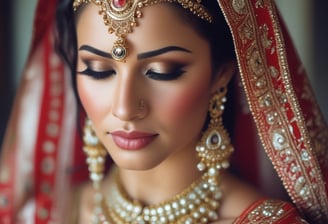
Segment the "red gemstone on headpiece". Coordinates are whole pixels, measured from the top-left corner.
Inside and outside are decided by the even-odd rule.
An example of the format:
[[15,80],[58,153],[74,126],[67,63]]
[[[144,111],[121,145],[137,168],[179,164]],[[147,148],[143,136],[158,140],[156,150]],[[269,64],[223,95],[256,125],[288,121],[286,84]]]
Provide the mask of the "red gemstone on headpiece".
[[126,5],[127,1],[128,0],[113,0],[113,5],[117,8],[122,8]]

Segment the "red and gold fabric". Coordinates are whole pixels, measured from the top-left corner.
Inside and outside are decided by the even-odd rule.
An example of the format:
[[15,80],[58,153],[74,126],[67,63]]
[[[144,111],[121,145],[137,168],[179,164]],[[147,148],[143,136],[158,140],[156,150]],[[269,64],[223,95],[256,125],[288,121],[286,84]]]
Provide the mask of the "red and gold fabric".
[[295,208],[290,204],[286,202],[278,200],[274,200],[262,199],[254,203],[239,216],[232,224],[248,224],[252,223],[271,224],[273,223],[278,224],[297,224],[308,223],[301,218]]
[[273,1],[263,1],[223,0],[219,2],[232,32],[238,61],[240,75],[252,115],[257,127],[257,131],[266,152],[292,200],[303,214],[319,224],[320,217],[328,217],[328,203],[324,177],[322,171],[326,169],[325,164],[327,153],[327,127],[316,103],[304,70],[297,56],[285,29],[280,20]]

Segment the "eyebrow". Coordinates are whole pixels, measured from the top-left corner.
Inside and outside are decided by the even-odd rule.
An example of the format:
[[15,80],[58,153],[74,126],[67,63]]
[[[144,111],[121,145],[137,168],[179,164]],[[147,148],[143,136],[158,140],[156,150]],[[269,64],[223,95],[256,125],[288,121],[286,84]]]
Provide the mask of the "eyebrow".
[[112,59],[112,55],[111,54],[100,50],[88,45],[83,45],[78,49],[81,51],[86,50],[84,51],[88,51],[99,56],[107,58]]
[[181,47],[175,46],[170,46],[166,47],[151,51],[138,54],[137,57],[138,60],[143,59],[150,58],[148,57],[153,57],[172,51],[180,51],[184,52],[191,53],[191,51],[187,49]]
[[[175,51],[180,51],[190,53],[192,53],[193,52],[189,50],[181,47],[175,46],[170,46],[166,47],[158,49],[151,51],[138,54],[137,57],[138,60],[144,59],[157,56],[168,52]],[[93,47],[89,45],[83,45],[78,49],[81,51],[85,50],[102,57],[113,59],[112,55],[111,54],[100,50]]]

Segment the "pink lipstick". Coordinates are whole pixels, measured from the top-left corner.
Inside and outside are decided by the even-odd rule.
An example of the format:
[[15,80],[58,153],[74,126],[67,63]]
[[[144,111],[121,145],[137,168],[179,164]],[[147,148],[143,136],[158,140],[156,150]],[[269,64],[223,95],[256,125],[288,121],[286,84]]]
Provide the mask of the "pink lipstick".
[[158,135],[158,134],[140,132],[136,131],[129,132],[121,131],[115,131],[110,133],[112,136],[114,143],[120,148],[126,150],[139,150],[145,147],[153,141]]

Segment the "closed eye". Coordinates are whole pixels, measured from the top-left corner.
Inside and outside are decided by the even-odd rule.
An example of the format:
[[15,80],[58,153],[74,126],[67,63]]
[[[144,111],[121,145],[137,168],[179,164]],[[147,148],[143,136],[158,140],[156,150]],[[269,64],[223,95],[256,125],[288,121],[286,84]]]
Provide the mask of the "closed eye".
[[179,78],[185,71],[181,69],[177,69],[171,72],[162,73],[151,70],[148,70],[145,75],[150,78],[156,80],[162,81],[166,81],[175,80]]
[[117,73],[116,72],[108,63],[100,61],[88,60],[82,60],[84,64],[85,64],[87,68],[83,71],[77,72],[79,74],[86,75],[91,77],[96,80],[98,80],[108,78],[113,75]]
[[93,70],[88,67],[86,67],[88,68],[83,71],[77,73],[80,74],[87,75],[93,78],[94,79],[99,80],[103,79],[108,78],[116,73],[114,70],[98,71]]

